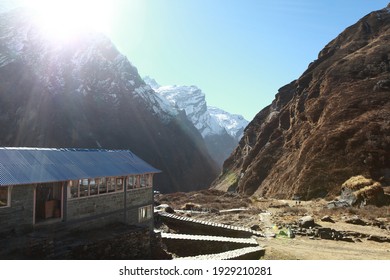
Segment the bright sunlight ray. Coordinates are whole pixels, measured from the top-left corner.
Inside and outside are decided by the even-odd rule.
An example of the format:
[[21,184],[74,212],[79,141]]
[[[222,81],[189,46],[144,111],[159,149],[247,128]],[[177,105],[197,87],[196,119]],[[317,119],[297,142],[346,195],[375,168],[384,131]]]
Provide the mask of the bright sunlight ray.
[[107,0],[28,0],[26,4],[34,13],[37,22],[41,26],[49,38],[56,40],[70,40],[75,36],[81,32],[90,30],[99,32],[108,33],[109,31],[113,15],[115,3],[117,1]]

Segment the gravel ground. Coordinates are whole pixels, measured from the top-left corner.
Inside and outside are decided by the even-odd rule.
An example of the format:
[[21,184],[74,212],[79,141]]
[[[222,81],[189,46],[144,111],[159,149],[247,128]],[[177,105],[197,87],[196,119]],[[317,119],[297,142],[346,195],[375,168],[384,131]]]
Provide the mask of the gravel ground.
[[[347,242],[321,239],[308,236],[297,236],[290,238],[278,234],[289,226],[296,224],[301,217],[311,215],[318,226],[329,228],[339,231],[360,233],[364,236],[373,235],[390,239],[390,206],[380,208],[370,207],[363,209],[347,208],[330,210],[326,208],[327,202],[322,200],[296,202],[291,200],[280,200],[249,197],[242,197],[236,194],[226,194],[213,191],[205,191],[196,193],[183,193],[171,195],[162,195],[156,200],[170,205],[174,209],[183,209],[188,202],[200,209],[212,209],[225,210],[235,208],[236,211],[228,212],[209,212],[201,214],[180,213],[193,218],[231,225],[254,228],[265,233],[268,238],[257,238],[260,245],[266,249],[263,259],[274,260],[294,260],[298,259],[313,260],[390,260],[390,242],[380,242],[370,241],[366,238],[356,239],[352,242]],[[350,224],[346,222],[350,217],[357,217],[365,221],[366,225]],[[322,222],[321,217],[328,215],[333,219],[334,223]],[[246,208],[241,210],[236,208]]]

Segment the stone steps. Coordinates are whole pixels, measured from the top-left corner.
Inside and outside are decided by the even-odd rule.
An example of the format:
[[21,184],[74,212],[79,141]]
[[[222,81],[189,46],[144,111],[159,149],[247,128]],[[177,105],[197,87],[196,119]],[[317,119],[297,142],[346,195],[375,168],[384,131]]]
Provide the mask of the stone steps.
[[159,212],[158,214],[162,219],[164,221],[174,228],[175,228],[184,233],[193,233],[199,235],[210,235],[210,231],[216,232],[220,231],[220,234],[215,234],[230,237],[249,237],[253,235],[258,236],[264,237],[264,234],[261,232],[252,230],[248,228],[234,226],[217,223],[206,221],[197,220],[192,218],[180,216],[164,212]]
[[221,253],[214,254],[200,255],[189,257],[176,258],[176,259],[181,260],[243,260],[260,259],[260,257],[264,255],[265,250],[262,248],[258,246],[259,247],[247,247],[239,249],[228,251]]
[[169,228],[174,229],[177,233],[174,234],[161,232],[161,238],[167,249],[171,253],[178,259],[208,259],[217,260],[240,259],[259,259],[263,255],[265,250],[261,248],[253,236],[263,236],[263,233],[246,228],[205,221],[198,220],[191,218],[172,214],[160,211],[159,216],[163,222],[167,224]]
[[[194,257],[202,255],[215,255],[216,259],[222,256],[216,256],[219,254],[246,248],[258,248],[256,249],[238,251],[245,255],[248,252],[258,252],[262,251],[257,242],[254,238],[236,238],[220,236],[195,235],[185,234],[179,234],[165,233],[161,232],[161,238],[162,242],[170,253],[174,254],[175,258],[188,257]],[[236,256],[241,255],[241,253],[234,255]]]
[[252,238],[237,238],[218,236],[197,235],[181,234],[162,233],[164,232],[161,233],[161,238],[164,239],[173,239],[201,241],[226,242],[239,243],[249,245],[253,245],[257,246],[258,244],[256,240]]

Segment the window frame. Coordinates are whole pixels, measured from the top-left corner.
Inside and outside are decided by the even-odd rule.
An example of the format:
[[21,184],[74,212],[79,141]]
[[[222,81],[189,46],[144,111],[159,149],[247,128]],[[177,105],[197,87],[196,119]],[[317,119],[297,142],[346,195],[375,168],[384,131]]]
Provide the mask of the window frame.
[[136,183],[136,179],[135,175],[130,175],[126,177],[126,186],[127,190],[130,190],[135,188]]
[[142,188],[146,188],[147,186],[147,174],[141,174],[140,177],[139,187]]
[[0,189],[6,189],[7,193],[7,197],[6,204],[2,206],[0,204],[0,209],[5,208],[11,207],[11,194],[12,186],[0,186]]
[[[70,195],[67,200],[74,200],[93,197],[118,193],[123,193],[124,191],[123,185],[124,181],[124,177],[101,177],[97,178],[86,178],[77,180],[73,180],[69,181],[68,187],[70,188]],[[77,192],[73,192],[73,193],[77,193],[77,196],[72,196],[72,190],[72,188],[77,188]],[[91,192],[91,186],[97,190],[97,192]],[[121,185],[119,188],[117,185],[118,180],[121,180]],[[81,190],[82,186],[84,188],[84,192],[81,196]],[[106,190],[103,193],[100,189],[101,187]],[[88,182],[87,186],[86,184],[80,184],[83,182]],[[94,184],[90,184],[93,180]],[[87,187],[85,190],[85,186]]]
[[139,207],[138,214],[138,222],[141,223],[149,220],[153,218],[153,206],[151,205],[147,205],[145,206]]
[[153,173],[143,173],[145,174],[131,175],[126,176],[127,180],[126,185],[127,190],[137,189],[142,188],[148,188],[152,187],[153,183]]
[[[117,193],[122,193],[126,190],[130,190],[144,188],[148,188],[152,187],[153,181],[153,173],[146,173],[144,174],[137,174],[125,176],[113,177],[108,177],[86,178],[76,180],[72,180],[68,181],[68,200],[72,200]],[[86,185],[86,181],[88,184]]]

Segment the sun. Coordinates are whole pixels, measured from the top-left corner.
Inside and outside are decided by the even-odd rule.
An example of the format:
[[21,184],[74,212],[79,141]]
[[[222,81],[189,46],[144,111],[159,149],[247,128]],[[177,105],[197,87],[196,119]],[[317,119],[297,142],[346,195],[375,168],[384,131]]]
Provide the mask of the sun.
[[26,4],[31,11],[33,12],[35,20],[44,31],[47,36],[55,40],[70,40],[79,34],[86,31],[95,31],[109,34],[111,22],[113,18],[114,7],[116,1],[110,0],[29,0]]

